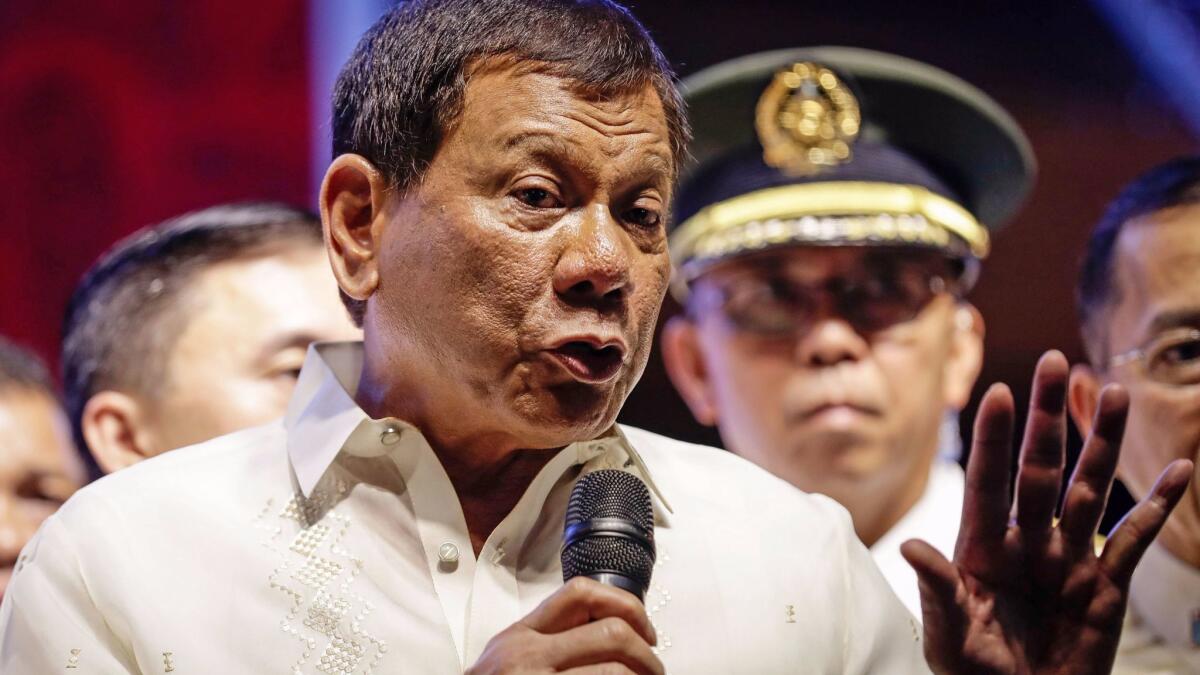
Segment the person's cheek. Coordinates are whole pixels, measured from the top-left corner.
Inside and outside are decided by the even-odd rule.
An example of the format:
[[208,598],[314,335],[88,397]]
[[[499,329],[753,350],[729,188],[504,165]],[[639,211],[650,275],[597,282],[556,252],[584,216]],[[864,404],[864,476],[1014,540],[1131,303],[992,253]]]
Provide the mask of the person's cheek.
[[35,530],[43,522],[57,511],[61,504],[56,501],[44,499],[29,499],[22,502],[21,509],[27,522],[29,523],[31,530]]
[[719,386],[718,396],[723,400],[722,408],[727,411],[734,411],[732,423],[742,430],[743,434],[754,437],[754,442],[765,452],[785,444],[786,428],[785,394],[788,384],[804,378],[784,358],[774,358],[771,353],[757,353],[746,349],[744,345],[730,346],[729,351],[723,352],[723,381]]
[[209,431],[210,437],[224,434],[262,424],[282,415],[295,383],[279,382],[275,378],[253,377],[247,376],[230,380],[219,401],[210,402],[215,412],[213,428]]
[[1167,414],[1160,401],[1150,398],[1141,398],[1128,421],[1120,460],[1123,470],[1124,481],[1138,499],[1148,493],[1161,470],[1168,464],[1177,452],[1175,448],[1180,444],[1178,420]]
[[283,413],[295,390],[298,380],[298,373],[293,371],[278,373],[271,378],[269,384],[264,387],[264,414],[274,417]]
[[908,342],[894,343],[878,341],[871,345],[870,354],[859,369],[861,375],[859,384],[876,393],[880,399],[874,402],[881,407],[883,414],[896,420],[913,420],[912,415],[919,406],[930,405],[933,401],[926,394],[927,382],[933,375],[925,369],[924,356],[919,350],[919,343]]
[[271,402],[270,407],[273,410],[282,410],[286,408],[287,404],[295,390],[297,382],[297,378],[289,375],[276,375],[268,384],[266,388],[267,398]]

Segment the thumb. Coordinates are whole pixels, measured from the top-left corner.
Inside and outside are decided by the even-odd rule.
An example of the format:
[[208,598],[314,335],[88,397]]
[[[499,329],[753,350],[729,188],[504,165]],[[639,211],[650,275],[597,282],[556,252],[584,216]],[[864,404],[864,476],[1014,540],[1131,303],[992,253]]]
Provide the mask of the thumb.
[[932,546],[921,540],[913,539],[901,544],[901,554],[917,574],[921,601],[926,657],[931,666],[953,662],[965,639],[965,628],[968,622],[960,600],[961,583],[957,568]]

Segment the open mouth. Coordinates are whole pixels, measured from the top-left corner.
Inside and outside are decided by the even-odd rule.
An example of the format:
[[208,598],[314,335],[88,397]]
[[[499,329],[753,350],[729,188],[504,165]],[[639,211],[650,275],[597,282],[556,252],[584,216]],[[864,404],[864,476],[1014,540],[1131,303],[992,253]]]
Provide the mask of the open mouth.
[[583,382],[600,383],[612,379],[619,371],[623,361],[623,350],[617,345],[597,346],[584,341],[570,341],[547,351],[576,379]]

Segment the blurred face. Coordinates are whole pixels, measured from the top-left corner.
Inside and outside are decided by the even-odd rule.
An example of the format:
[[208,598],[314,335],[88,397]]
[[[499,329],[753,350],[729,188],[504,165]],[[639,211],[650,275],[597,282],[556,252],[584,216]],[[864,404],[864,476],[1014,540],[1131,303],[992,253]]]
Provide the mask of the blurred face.
[[190,316],[168,355],[165,393],[146,403],[150,412],[148,420],[158,441],[158,453],[273,420],[284,413],[309,343],[314,341],[356,339],[360,336],[342,305],[322,247],[298,245],[261,256],[227,261],[203,270],[187,291],[185,299]]
[[496,439],[496,447],[549,448],[598,435],[608,427],[645,366],[669,273],[664,222],[674,165],[660,101],[651,88],[609,98],[582,95],[568,81],[547,74],[495,68],[474,72],[467,87],[461,117],[447,135],[420,185],[391,199],[378,253],[379,284],[369,300],[367,321],[368,369],[394,374],[380,387],[396,387],[402,394],[375,393],[390,402],[388,410],[418,425],[438,445],[456,442],[446,435]]
[[32,536],[40,524],[60,506],[85,480],[85,471],[73,447],[65,418],[56,401],[40,391],[21,388],[0,390],[0,516],[0,598],[7,585],[19,552]]
[[[1108,367],[1107,377],[1124,385],[1130,392],[1131,406],[1119,468],[1120,478],[1138,499],[1147,494],[1161,470],[1172,460],[1183,458],[1200,463],[1200,339],[1195,332],[1200,330],[1200,206],[1164,210],[1127,224],[1118,239],[1114,262],[1118,299],[1108,314],[1108,345],[1117,362]],[[1164,538],[1188,541],[1200,561],[1200,491],[1196,486],[1199,473],[1164,530]]]
[[[972,315],[948,290],[953,278],[946,261],[936,254],[865,248],[824,248],[796,246],[731,261],[707,273],[693,285],[688,340],[666,340],[666,348],[677,350],[690,343],[697,351],[692,407],[718,426],[727,447],[803,489],[831,495],[850,509],[864,539],[871,540],[859,518],[883,508],[898,515],[920,495],[938,446],[939,425],[946,409],[964,406],[978,369],[979,336],[959,323]],[[967,332],[971,349],[965,349],[957,334]],[[680,368],[672,368],[676,383],[681,385]]]

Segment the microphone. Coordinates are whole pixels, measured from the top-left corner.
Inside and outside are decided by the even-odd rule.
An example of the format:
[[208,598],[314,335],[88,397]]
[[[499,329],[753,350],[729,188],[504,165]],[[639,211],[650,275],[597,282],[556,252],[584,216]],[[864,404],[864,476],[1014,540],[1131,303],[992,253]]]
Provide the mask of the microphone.
[[568,504],[561,558],[564,581],[583,576],[628,591],[642,600],[649,586],[655,558],[653,507],[648,489],[640,479],[629,472],[603,468],[584,475],[573,488]]

